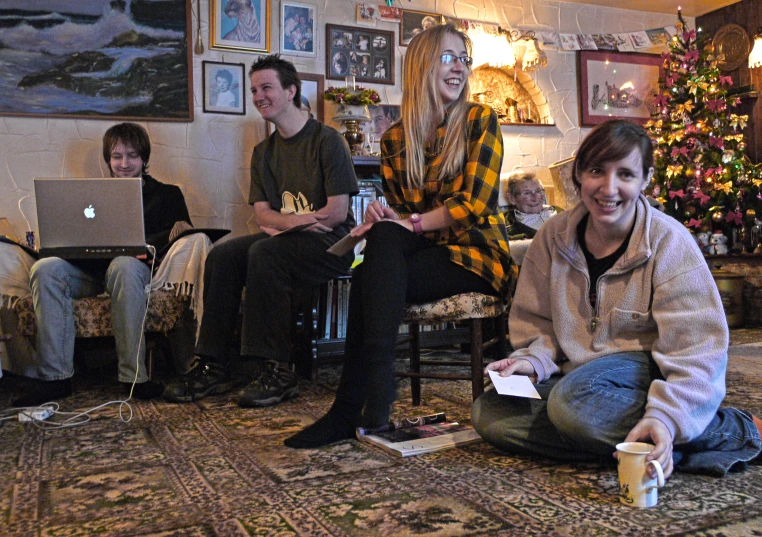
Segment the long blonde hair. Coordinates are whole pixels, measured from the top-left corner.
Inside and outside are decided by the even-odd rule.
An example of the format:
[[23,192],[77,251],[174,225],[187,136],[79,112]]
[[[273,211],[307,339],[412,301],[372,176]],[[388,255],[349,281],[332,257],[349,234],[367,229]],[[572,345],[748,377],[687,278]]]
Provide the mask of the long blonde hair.
[[[442,42],[445,36],[449,34],[461,38],[470,57],[473,44],[467,35],[459,31],[452,23],[435,26],[416,35],[409,44],[404,63],[403,70],[401,117],[405,138],[407,176],[410,183],[417,188],[422,188],[425,180],[425,142],[433,123],[438,124],[444,117],[432,118],[433,114],[443,114],[445,107],[436,85]],[[467,100],[470,91],[467,76],[462,91],[456,101],[450,106],[443,146],[438,149],[444,157],[439,171],[438,180],[461,173],[467,149],[467,139],[466,126],[469,106]]]

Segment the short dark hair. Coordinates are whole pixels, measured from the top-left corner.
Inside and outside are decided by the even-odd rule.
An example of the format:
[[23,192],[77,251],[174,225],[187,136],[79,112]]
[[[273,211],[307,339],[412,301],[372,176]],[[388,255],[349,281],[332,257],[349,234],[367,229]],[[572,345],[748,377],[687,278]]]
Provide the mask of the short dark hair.
[[640,151],[643,169],[643,177],[647,179],[649,171],[653,166],[653,144],[647,132],[640,126],[628,120],[608,120],[594,127],[582,142],[576,156],[572,170],[572,181],[578,192],[581,186],[578,175],[594,166],[623,159],[629,155],[636,148]]
[[293,64],[286,60],[281,59],[279,54],[272,54],[274,55],[263,56],[253,63],[249,72],[249,78],[255,72],[268,69],[274,70],[280,82],[283,90],[293,85],[297,89],[294,96],[293,103],[296,108],[300,108],[301,104],[301,81]]
[[225,69],[220,70],[215,73],[215,78],[222,78],[228,82],[230,84],[232,84],[233,78],[233,76],[231,72]]
[[111,155],[116,145],[120,142],[127,146],[129,146],[137,152],[143,162],[142,173],[147,173],[151,149],[150,140],[147,131],[141,126],[137,124],[129,122],[125,122],[113,126],[104,133],[102,144],[103,157],[110,171],[113,173],[110,162]]

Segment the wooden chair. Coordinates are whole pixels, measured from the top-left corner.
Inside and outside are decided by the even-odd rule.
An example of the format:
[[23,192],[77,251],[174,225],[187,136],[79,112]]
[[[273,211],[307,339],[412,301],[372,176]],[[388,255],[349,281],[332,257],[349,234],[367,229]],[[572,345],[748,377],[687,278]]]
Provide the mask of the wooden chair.
[[[400,377],[409,377],[411,381],[412,403],[415,407],[420,405],[421,379],[471,380],[473,400],[484,392],[484,352],[494,348],[494,359],[501,359],[506,356],[507,350],[506,336],[508,304],[500,297],[475,293],[465,293],[424,304],[408,304],[403,317],[403,322],[409,325],[409,336],[400,343],[409,342],[410,362],[409,371],[396,373]],[[447,343],[466,342],[470,344],[470,361],[461,361],[420,359],[420,326],[454,321],[468,322],[468,329],[450,331],[460,339]],[[470,375],[420,371],[422,366],[470,366]],[[496,336],[488,341],[483,341],[484,320],[494,320]]]

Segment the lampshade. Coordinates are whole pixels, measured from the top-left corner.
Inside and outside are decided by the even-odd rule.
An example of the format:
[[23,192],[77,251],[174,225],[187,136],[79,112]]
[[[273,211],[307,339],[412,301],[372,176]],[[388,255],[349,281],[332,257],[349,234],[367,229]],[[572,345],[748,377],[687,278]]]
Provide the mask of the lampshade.
[[762,67],[762,27],[758,27],[754,40],[753,48],[748,58],[749,68]]
[[540,48],[537,39],[525,39],[526,45],[526,50],[523,56],[523,63],[522,69],[525,71],[530,71],[536,68],[543,68],[547,66],[547,56]]
[[527,45],[527,41],[524,39],[517,39],[512,42],[512,51],[513,51],[516,63],[518,65],[522,64],[524,55],[526,53]]
[[509,67],[513,67],[516,63],[514,52],[508,37],[501,35],[496,36],[492,60],[489,64],[497,67],[501,67],[505,66]]
[[496,67],[502,67],[504,66],[513,67],[516,62],[510,42],[509,37],[505,34],[485,31],[480,26],[469,31],[468,34],[472,42],[472,55],[474,59],[473,68],[486,64]]

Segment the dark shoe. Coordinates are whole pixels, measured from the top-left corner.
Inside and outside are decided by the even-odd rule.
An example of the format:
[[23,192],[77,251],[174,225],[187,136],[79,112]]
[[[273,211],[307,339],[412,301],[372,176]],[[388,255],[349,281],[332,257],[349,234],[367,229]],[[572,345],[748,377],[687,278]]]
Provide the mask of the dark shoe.
[[124,394],[129,395],[132,390],[132,398],[140,400],[150,400],[162,395],[164,389],[164,385],[150,381],[140,383],[136,383],[133,388],[132,383],[128,382],[121,382]]
[[294,373],[287,369],[279,366],[274,360],[263,363],[261,371],[253,381],[239,392],[237,398],[237,404],[244,408],[271,406],[298,395],[297,377]]
[[12,402],[12,407],[29,407],[38,406],[43,404],[70,396],[72,393],[72,385],[71,378],[48,381],[34,379],[32,387],[28,393],[18,398]]
[[164,389],[162,398],[174,402],[190,402],[199,400],[209,395],[225,393],[240,385],[240,381],[231,379],[229,366],[210,361],[202,357],[195,357],[189,371],[169,383]]

